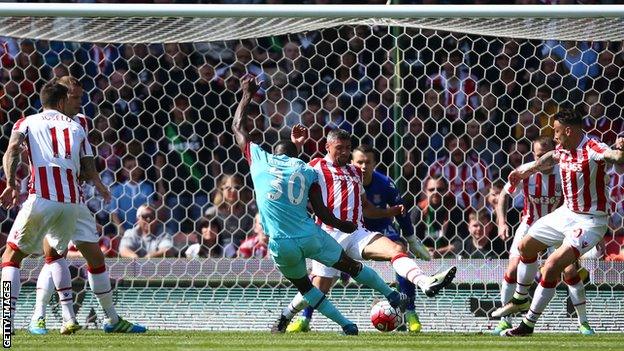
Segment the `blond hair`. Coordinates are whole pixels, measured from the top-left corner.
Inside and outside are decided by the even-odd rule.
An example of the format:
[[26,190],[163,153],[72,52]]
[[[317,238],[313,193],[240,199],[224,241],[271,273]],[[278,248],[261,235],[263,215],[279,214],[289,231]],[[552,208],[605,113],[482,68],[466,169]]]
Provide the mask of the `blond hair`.
[[225,174],[218,179],[217,184],[216,191],[214,196],[213,203],[217,207],[222,205],[225,201],[223,194],[223,190],[221,189],[230,179],[234,183],[242,187],[243,185],[243,180],[241,176],[237,174]]

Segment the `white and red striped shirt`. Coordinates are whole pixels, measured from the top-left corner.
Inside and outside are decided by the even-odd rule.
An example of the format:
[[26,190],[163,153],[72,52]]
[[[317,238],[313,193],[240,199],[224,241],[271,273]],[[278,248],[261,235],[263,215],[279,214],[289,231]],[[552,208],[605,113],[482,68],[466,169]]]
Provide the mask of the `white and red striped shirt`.
[[[514,187],[510,182],[505,185],[504,190],[513,197],[517,196],[522,191],[524,202],[522,217],[522,221],[528,225],[532,225],[536,220],[550,213],[563,204],[562,184],[559,166],[555,165],[552,172],[549,174],[538,172],[533,174],[528,178],[523,180]],[[535,161],[521,165],[519,168],[530,167]]]
[[[353,222],[359,226],[363,226],[361,197],[364,192],[362,174],[359,168],[350,164],[342,167],[337,167],[327,157],[323,158],[315,158],[308,164],[315,169],[319,175],[319,184],[322,192],[323,200],[328,209],[333,212],[334,216],[340,220]],[[317,218],[317,222],[324,230],[333,230],[333,228],[323,223]]]
[[605,144],[592,139],[590,139],[586,134],[575,150],[571,151],[564,149],[559,146],[555,149],[555,157],[559,157],[559,163],[563,188],[565,205],[572,211],[582,213],[596,214],[600,215],[607,214],[607,207],[609,199],[607,167],[604,157],[604,153],[611,149]]
[[80,158],[93,155],[91,148],[87,141],[85,131],[79,123],[57,111],[50,109],[38,114],[32,115],[21,119],[14,125],[13,130],[25,134],[28,151],[30,170],[29,194],[30,193],[49,200],[68,203],[81,203],[78,179],[80,168]]
[[468,157],[461,165],[455,165],[447,155],[437,160],[429,169],[429,175],[432,177],[441,176],[448,180],[451,193],[454,194],[457,200],[457,205],[463,208],[471,207],[478,208],[481,198],[481,191],[486,188],[489,181],[487,167],[477,160]]

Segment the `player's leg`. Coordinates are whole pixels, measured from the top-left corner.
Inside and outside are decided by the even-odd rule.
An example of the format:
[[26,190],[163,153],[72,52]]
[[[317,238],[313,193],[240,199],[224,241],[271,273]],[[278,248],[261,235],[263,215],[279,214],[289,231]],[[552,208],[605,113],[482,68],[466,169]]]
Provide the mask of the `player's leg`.
[[104,312],[107,318],[103,328],[105,332],[132,333],[141,333],[146,332],[146,328],[140,325],[131,323],[120,317],[117,312],[113,302],[113,290],[111,284],[110,275],[105,263],[105,258],[100,248],[94,216],[86,206],[80,206],[78,210],[78,215],[76,225],[76,232],[72,238],[75,245],[87,262],[87,279],[91,288]]
[[[50,215],[54,209],[46,210],[43,203],[32,194],[22,205],[10,230],[5,250],[2,256],[2,270],[1,275],[3,294],[6,283],[10,283],[11,315],[11,320],[13,320],[15,314],[17,302],[21,286],[20,275],[20,268],[22,260],[31,253],[37,253],[41,252],[42,239],[45,233],[43,229],[47,223]],[[32,218],[37,218],[37,225],[32,225]]]
[[[325,294],[315,287],[312,284],[307,276],[307,271],[305,261],[306,253],[322,252],[325,249],[316,237],[312,236],[308,238],[298,239],[280,239],[276,240],[270,239],[269,244],[270,253],[276,265],[285,277],[291,281],[297,288],[300,294],[302,294],[307,303],[317,309],[324,315],[338,324],[342,327],[345,334],[352,335],[357,334],[357,326],[341,314],[331,302],[325,298]],[[277,333],[283,333],[291,320],[282,314],[272,328],[272,332]],[[334,243],[341,249],[334,239]]]
[[364,266],[361,262],[356,261],[343,251],[342,251],[339,260],[332,265],[332,267],[348,274],[357,282],[375,290],[385,296],[392,307],[404,310],[408,302],[408,297],[405,295],[389,287],[388,285],[378,273],[368,266]]
[[326,295],[319,289],[313,286],[306,274],[303,278],[297,279],[290,279],[304,297],[309,306],[320,311],[323,315],[332,320],[341,326],[345,334],[350,335],[357,335],[358,331],[357,326],[342,315],[334,305],[330,301],[326,299]]
[[406,306],[405,316],[405,320],[406,326],[409,332],[417,333],[421,331],[422,327],[420,322],[419,317],[415,310],[415,285],[411,282],[404,278],[396,274],[397,283],[399,287],[399,291],[404,294],[408,297],[408,302]]
[[[310,325],[314,310],[314,308],[307,303],[302,294],[297,294],[283,312],[283,314],[289,318],[293,318],[297,313],[303,309],[302,316],[290,323],[287,328],[286,331],[290,333],[307,332],[310,330]],[[317,275],[319,274],[315,267],[320,264],[314,260],[313,265],[313,272],[317,273],[312,275],[311,280],[313,285],[325,294],[327,294],[335,283],[337,279],[333,275],[333,273]]]
[[[542,278],[535,292],[533,301],[527,314],[519,326],[505,332],[505,336],[522,336],[532,334],[534,325],[554,295],[556,286],[565,268],[577,261],[580,256],[590,250],[602,240],[607,230],[608,219],[606,215],[602,216],[577,214],[564,207],[562,210],[558,210],[539,220],[536,224],[547,217],[556,214],[557,218],[553,222],[560,227],[560,233],[564,233],[563,244],[549,256],[543,268]],[[557,246],[554,241],[550,246]]]
[[565,207],[562,207],[541,218],[530,227],[526,236],[522,239],[518,245],[518,249],[520,254],[520,260],[517,267],[517,282],[516,289],[510,302],[506,304],[492,313],[492,317],[500,317],[510,315],[519,312],[527,311],[531,305],[529,294],[529,289],[532,285],[538,270],[538,264],[537,260],[539,253],[550,247],[556,247],[560,245],[565,237],[563,232],[567,225],[569,225],[571,220],[568,211]]
[[[365,245],[361,251],[362,258],[366,260],[390,261],[396,273],[419,287],[427,296],[432,297],[436,295],[443,288],[452,282],[456,272],[456,267],[452,267],[431,277],[426,276],[413,259],[409,258],[407,254],[404,246],[391,240],[379,233],[374,234],[366,238],[362,238],[362,245]],[[357,232],[350,235],[360,235]]]
[[77,323],[73,305],[73,295],[71,274],[67,260],[60,254],[67,250],[69,242],[76,231],[76,222],[79,212],[79,206],[74,204],[54,203],[54,206],[58,208],[58,212],[50,222],[48,232],[43,241],[44,245],[43,249],[46,262],[52,274],[52,278],[59,297],[64,322],[61,328],[61,334],[72,334],[83,328]]
[[[421,331],[422,327],[418,315],[415,310],[415,302],[416,290],[414,284],[398,274],[395,274],[395,278],[400,292],[404,294],[408,297],[408,302],[406,306],[406,310],[404,316],[405,327],[410,332],[417,333]],[[398,234],[391,234],[385,233],[386,237],[396,243],[405,244]],[[417,241],[422,245],[419,240]]]
[[578,257],[575,249],[563,243],[554,253],[549,256],[544,265],[542,278],[534,294],[534,298],[528,311],[523,320],[518,327],[505,331],[504,336],[523,336],[532,334],[534,326],[550,301],[554,296],[556,291],[556,287],[563,271],[565,267],[575,262]]
[[45,258],[45,263],[50,271],[55,288],[59,297],[59,302],[61,306],[63,322],[61,329],[61,334],[72,334],[81,329],[76,319],[74,307],[72,284],[71,274],[69,268],[69,264],[65,258],[57,252],[57,250],[51,245],[55,245],[55,239],[46,237],[44,241],[43,249]]
[[579,325],[579,332],[584,335],[594,335],[595,333],[589,324],[587,317],[586,306],[586,299],[585,286],[578,272],[579,266],[578,262],[566,267],[563,273],[563,279],[568,288],[570,299],[576,311]]
[[[313,273],[318,284],[327,284],[325,288],[331,287],[337,274],[337,270],[342,271],[348,274],[361,284],[372,288],[385,296],[393,307],[400,307],[403,309],[407,302],[407,296],[389,287],[381,277],[372,269],[363,265],[359,262],[354,260],[345,253],[340,245],[331,237],[323,232],[324,239],[323,250],[312,253],[310,258],[317,260],[319,262],[313,262]],[[289,305],[281,314],[286,318],[290,317],[309,305],[305,299],[301,299],[303,294],[298,294]],[[340,257],[338,261],[331,257],[336,255],[336,251]],[[328,263],[332,267],[327,267]]]
[[[501,283],[501,302],[503,306],[510,302],[517,287],[517,270],[520,259],[519,245],[521,241],[527,234],[529,227],[524,221],[517,229],[514,234],[514,238],[509,251],[509,260],[508,265]],[[492,331],[492,335],[500,335],[501,332],[512,327],[512,319],[511,315],[501,317],[499,324]]]
[[41,269],[36,284],[36,297],[34,310],[28,330],[30,333],[38,335],[47,334],[48,331],[46,327],[46,308],[50,301],[50,299],[55,290],[51,272],[48,265],[44,264]]
[[[302,294],[298,293],[287,307],[283,310],[283,314],[290,319],[300,311],[303,310],[302,316],[292,321],[287,328],[287,332],[291,333],[302,332],[308,332],[310,328],[311,319],[313,315],[314,309],[307,303]],[[327,293],[335,283],[337,278],[340,274],[339,270],[314,260],[312,263],[311,280],[314,286],[320,289],[322,292]],[[318,233],[319,237],[328,235],[332,238],[343,248],[348,245],[349,239],[347,235],[337,232],[330,235],[323,232],[322,236]],[[321,229],[315,228],[315,233]],[[311,252],[310,254],[314,255],[317,253]]]
[[519,312],[523,312],[528,310],[531,302],[528,295],[531,286],[534,280],[538,270],[538,261],[537,263],[538,254],[549,246],[531,236],[531,232],[530,234],[523,238],[519,245],[520,258],[517,267],[517,281],[516,289],[510,301],[492,313],[492,317],[501,317],[510,315]]
[[[500,290],[501,297],[500,299],[502,307],[511,301],[517,285],[516,279],[517,275],[517,268],[520,261],[519,253],[515,256],[510,253],[510,256],[507,269],[506,269],[501,286],[501,292]],[[503,331],[512,328],[512,318],[511,314],[506,316],[503,316],[498,324],[491,333],[494,335],[499,335]],[[517,245],[516,250],[517,252]]]
[[10,282],[10,296],[11,304],[10,309],[11,313],[10,316],[12,322],[13,320],[15,315],[17,302],[21,286],[20,275],[20,267],[22,261],[27,255],[18,248],[15,244],[8,242],[2,257],[2,270],[1,275],[3,294],[4,296],[5,282]]
[[[407,296],[389,287],[381,277],[373,270],[369,267],[365,266],[349,257],[333,239],[327,235],[328,239],[323,246],[327,251],[315,254],[312,258],[324,263],[314,262],[317,266],[325,267],[325,271],[313,267],[313,274],[316,274],[317,281],[321,284],[325,282],[327,288],[332,286],[336,275],[335,270],[339,270],[348,274],[361,284],[370,287],[384,295],[393,307],[402,309],[403,311],[408,301]],[[307,301],[302,302],[300,297],[296,296],[287,309],[281,313],[285,316],[291,316],[295,314],[302,308],[308,306]],[[340,259],[330,267],[327,267],[323,264],[331,264],[331,255],[340,248]],[[333,246],[332,241],[337,245]]]
[[111,284],[109,272],[106,268],[105,262],[105,258],[97,242],[74,241],[76,246],[87,262],[88,278],[89,285],[96,296],[100,305],[105,313],[107,320],[103,327],[105,332],[110,333],[144,333],[147,329],[143,326],[129,322],[119,316],[113,302],[113,290]]

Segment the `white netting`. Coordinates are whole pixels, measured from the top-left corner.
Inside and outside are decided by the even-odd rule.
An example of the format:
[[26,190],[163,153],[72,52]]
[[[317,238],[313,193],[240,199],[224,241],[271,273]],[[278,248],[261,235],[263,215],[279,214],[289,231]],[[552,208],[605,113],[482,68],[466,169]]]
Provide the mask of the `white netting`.
[[252,8],[234,5],[154,5],[150,6],[134,5],[118,6],[114,4],[53,4],[42,7],[35,4],[0,4],[0,11],[6,17],[0,17],[0,34],[18,38],[88,42],[119,43],[166,43],[214,41],[263,37],[318,30],[342,25],[397,26],[446,31],[486,36],[538,39],[604,41],[624,39],[624,27],[623,10],[616,6],[558,6],[554,7],[511,5],[500,6],[480,5],[439,6],[435,5],[415,6],[336,5],[332,6],[299,5],[269,6],[257,5]]
[[[85,88],[84,113],[92,119],[90,139],[97,152],[99,171],[117,199],[109,206],[103,206],[96,193],[88,202],[95,215],[112,274],[118,285],[117,302],[125,313],[153,328],[194,328],[198,329],[265,328],[295,293],[264,255],[267,248],[253,241],[255,209],[245,160],[235,145],[229,129],[238,94],[240,77],[249,72],[266,81],[252,106],[254,136],[270,147],[299,121],[310,128],[311,140],[304,146],[304,159],[324,154],[324,133],[337,126],[351,131],[358,143],[369,143],[379,152],[379,170],[394,177],[414,215],[416,232],[436,254],[436,260],[423,266],[427,273],[451,264],[459,264],[458,283],[434,303],[418,297],[416,307],[427,330],[481,330],[492,324],[484,314],[495,304],[511,240],[500,240],[492,223],[484,225],[490,239],[486,249],[476,249],[464,217],[467,207],[491,207],[487,200],[490,188],[522,162],[530,160],[530,140],[539,135],[552,133],[549,123],[558,106],[569,104],[586,111],[586,131],[611,145],[624,126],[622,118],[624,54],[621,41],[567,42],[500,38],[441,31],[456,28],[453,21],[430,20],[428,29],[412,28],[416,19],[399,27],[338,25],[345,22],[295,19],[277,23],[260,21],[260,27],[239,27],[245,20],[224,19],[212,25],[231,21],[235,27],[221,27],[209,37],[191,29],[207,19],[167,19],[128,38],[125,19],[120,29],[104,21],[106,30],[75,26],[80,33],[65,31],[83,19],[55,19],[49,24],[24,25],[32,19],[0,18],[0,26],[16,37],[33,37],[56,31],[64,41],[0,38],[0,120],[3,129],[0,147],[4,151],[13,122],[40,109],[37,91],[50,77],[70,74],[80,79]],[[460,20],[464,32],[506,35],[533,37],[586,38],[577,34],[591,28],[600,40],[616,39],[623,32],[621,19],[604,19],[605,29],[595,20],[565,20],[565,27],[552,20],[490,20]],[[587,261],[591,282],[588,286],[590,320],[598,330],[622,330],[622,264],[600,259]],[[167,259],[126,259],[119,256],[122,233],[136,224],[136,208],[147,201],[152,204],[173,247]],[[446,216],[451,221],[446,232],[432,231],[419,215],[424,179],[449,157],[474,166],[471,174],[445,174],[451,188]],[[621,260],[624,181],[614,173],[610,186],[614,205],[610,231],[605,240],[606,256]],[[365,329],[372,291],[351,285],[333,291],[332,299]],[[35,259],[25,262],[23,278],[27,280],[18,309],[18,327],[26,324],[34,298],[33,282],[42,261]],[[568,313],[562,289],[539,327],[554,330],[573,330],[574,324]],[[75,281],[82,298],[81,321],[100,308],[77,269]],[[4,240],[16,212],[0,211]],[[509,212],[509,223],[517,224],[523,201],[517,200]],[[169,42],[181,40],[195,43],[151,44],[111,44],[106,42],[158,41]],[[394,279],[388,263],[374,264],[389,282]],[[320,316],[314,323],[317,330],[335,327]],[[29,175],[25,166],[19,174],[25,187]],[[227,325],[219,316],[218,309],[228,312]],[[186,258],[199,248],[200,259]],[[535,24],[543,21],[545,34]],[[95,40],[80,44],[69,40]],[[151,39],[140,39],[148,31]],[[219,41],[243,37],[252,39]]]

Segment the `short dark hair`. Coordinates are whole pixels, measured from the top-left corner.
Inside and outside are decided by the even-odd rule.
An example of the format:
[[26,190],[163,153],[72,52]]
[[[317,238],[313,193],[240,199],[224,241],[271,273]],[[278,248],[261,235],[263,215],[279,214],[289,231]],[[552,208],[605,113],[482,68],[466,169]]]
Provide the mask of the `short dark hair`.
[[370,153],[374,155],[375,161],[377,158],[377,156],[372,146],[368,144],[361,144],[352,151],[358,151],[365,154],[368,153]]
[[351,137],[350,133],[344,130],[340,129],[333,129],[328,132],[327,137],[327,141],[329,142],[338,140],[342,140],[351,141]]
[[505,183],[502,179],[496,179],[492,184],[492,188],[504,189]]
[[296,145],[291,141],[287,140],[281,140],[275,145],[274,150],[274,154],[277,155],[282,155],[284,154],[289,157],[297,157],[298,152],[297,149]]
[[200,232],[204,228],[209,228],[211,227],[216,228],[217,231],[221,231],[221,226],[219,222],[216,218],[209,218],[211,219],[205,218],[201,218],[203,219],[200,219],[197,225],[197,231]]
[[546,136],[540,136],[533,140],[533,144],[537,143],[544,147],[550,149],[548,150],[553,150],[555,147],[554,141],[552,137]]
[[449,186],[447,179],[445,178],[441,175],[436,175],[434,176],[430,176],[426,177],[423,183],[423,189],[426,190],[426,184],[430,181],[438,182],[442,182],[444,186],[445,190],[448,190]]
[[40,97],[41,103],[43,107],[56,107],[60,101],[67,98],[68,93],[69,89],[64,85],[60,83],[58,78],[54,78],[42,86],[40,93]]
[[492,221],[492,215],[486,209],[482,209],[476,210],[471,208],[468,212],[467,217],[467,221],[469,222],[474,220],[475,221],[480,222],[484,221],[484,220],[488,222]]
[[583,121],[581,116],[579,112],[572,108],[562,108],[555,114],[554,119],[560,123],[570,126],[581,126]]

